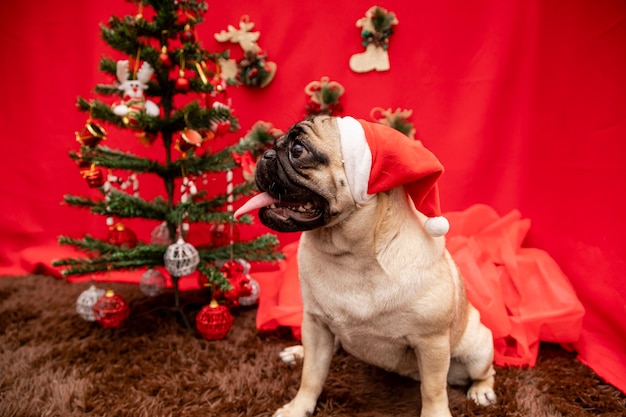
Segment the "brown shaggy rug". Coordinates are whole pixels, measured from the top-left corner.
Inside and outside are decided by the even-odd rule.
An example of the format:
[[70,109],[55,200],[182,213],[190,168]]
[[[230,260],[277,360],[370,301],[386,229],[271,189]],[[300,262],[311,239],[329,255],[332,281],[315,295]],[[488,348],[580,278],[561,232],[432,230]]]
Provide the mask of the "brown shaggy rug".
[[[234,326],[225,340],[210,342],[182,326],[177,315],[165,310],[149,312],[156,307],[173,305],[172,294],[168,293],[152,298],[143,295],[137,286],[114,284],[113,288],[129,302],[132,315],[120,328],[104,329],[96,323],[84,321],[75,311],[76,299],[90,284],[70,284],[47,276],[0,277],[0,416],[24,417],[43,416],[271,416],[274,410],[292,398],[298,387],[300,366],[287,366],[278,359],[278,351],[294,342],[288,331],[261,333],[255,329],[255,309],[234,310]],[[499,402],[486,408],[476,406],[465,399],[463,388],[451,387],[449,393],[452,412],[457,416],[626,416],[626,397],[617,390],[604,383],[589,369],[576,360],[575,355],[553,345],[544,345],[537,366],[531,369],[497,369],[496,386]],[[418,383],[369,366],[341,352],[335,358],[315,416],[416,416],[420,400]],[[182,299],[191,322],[207,296],[201,293],[184,293]]]

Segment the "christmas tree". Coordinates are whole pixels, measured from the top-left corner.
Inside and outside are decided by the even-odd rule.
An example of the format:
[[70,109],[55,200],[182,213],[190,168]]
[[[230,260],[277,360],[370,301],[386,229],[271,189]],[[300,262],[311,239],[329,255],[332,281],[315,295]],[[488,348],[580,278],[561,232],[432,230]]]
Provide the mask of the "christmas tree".
[[[250,222],[251,218],[245,216],[235,222],[232,215],[232,203],[255,189],[250,174],[240,184],[233,184],[232,171],[246,161],[251,164],[274,139],[276,134],[268,124],[258,123],[238,142],[218,150],[208,150],[204,145],[216,137],[238,131],[240,127],[228,101],[227,90],[235,81],[222,79],[219,63],[228,59],[228,51],[216,53],[204,50],[194,27],[203,22],[207,4],[200,0],[141,0],[135,16],[112,16],[101,28],[103,41],[128,59],[102,58],[99,69],[112,77],[112,83],[97,85],[95,91],[101,98],[88,100],[79,96],[76,107],[88,115],[85,127],[75,133],[80,149],[69,152],[89,186],[99,190],[98,197],[65,195],[64,201],[71,206],[89,209],[93,214],[105,217],[109,230],[106,238],[61,236],[59,242],[85,252],[88,256],[54,261],[65,276],[104,273],[115,270],[148,269],[165,266],[171,276],[177,309],[179,305],[178,278],[198,270],[203,280],[223,295],[239,296],[236,286],[241,283],[233,274],[241,273],[241,269],[221,265],[227,260],[268,261],[279,259],[276,236],[268,234],[246,241],[237,241],[237,224]],[[163,146],[163,160],[156,160],[105,146],[102,141],[111,131],[130,129],[148,146]],[[161,178],[165,188],[161,196],[148,201],[135,192],[139,176],[152,175]],[[121,221],[129,218],[141,218],[159,222],[148,242],[138,239]],[[194,247],[184,240],[190,227],[202,223],[214,225],[214,241]],[[202,190],[195,180],[212,173],[226,173],[228,186],[224,191]]]

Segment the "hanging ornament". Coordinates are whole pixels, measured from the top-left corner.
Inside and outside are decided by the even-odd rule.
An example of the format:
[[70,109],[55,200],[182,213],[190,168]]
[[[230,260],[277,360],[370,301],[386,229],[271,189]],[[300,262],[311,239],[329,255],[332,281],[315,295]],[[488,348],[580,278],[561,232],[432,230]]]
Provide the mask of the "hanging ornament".
[[232,127],[232,124],[229,117],[231,113],[231,109],[229,105],[226,104],[219,101],[214,101],[211,106],[215,111],[219,114],[213,118],[210,122],[209,132],[212,132],[213,137],[217,137],[222,136],[230,132]]
[[250,276],[248,276],[249,283],[250,289],[250,294],[246,296],[240,296],[239,301],[239,305],[246,307],[250,307],[255,305],[258,303],[260,292],[260,285],[257,280]]
[[152,269],[148,269],[142,276],[140,280],[139,286],[142,293],[150,297],[154,297],[162,293],[166,287],[166,283],[165,279],[163,275],[160,271]]
[[164,263],[167,270],[173,277],[180,277],[188,275],[194,272],[199,262],[199,253],[192,245],[179,238],[176,243],[170,245],[167,249],[164,255]]
[[118,246],[128,249],[134,248],[137,244],[138,240],[136,235],[130,228],[125,227],[120,221],[109,228],[109,231],[106,240],[107,243]]
[[256,160],[250,151],[247,150],[242,154],[233,153],[232,155],[235,162],[238,165],[242,168],[242,175],[245,181],[251,182],[254,181],[255,172],[256,168]]
[[168,69],[172,67],[172,61],[168,52],[167,42],[168,40],[168,33],[167,29],[162,31],[161,48],[161,52],[159,55],[159,61],[162,67]]
[[305,107],[307,115],[317,115],[321,114],[328,115],[338,115],[343,109],[339,99],[343,95],[345,90],[343,86],[337,82],[329,80],[329,77],[325,76],[318,81],[313,81],[306,85],[304,90],[306,95],[309,96],[308,101]]
[[188,22],[184,27],[184,30],[180,33],[179,38],[181,42],[186,43],[190,43],[195,42],[196,38],[191,26]]
[[257,42],[260,36],[260,32],[250,32],[254,27],[254,23],[250,22],[248,16],[243,16],[240,20],[238,29],[231,25],[228,25],[227,29],[215,34],[215,39],[220,42],[227,42],[238,43],[243,50],[244,56],[238,63],[234,60],[219,59],[218,63],[222,69],[222,78],[227,81],[235,78],[244,85],[255,87],[265,87],[272,81],[277,71],[277,66],[275,62],[267,61],[267,54],[258,46]]
[[390,109],[392,108],[384,109],[380,107],[376,107],[371,110],[370,114],[371,118],[380,123],[391,127],[399,131],[414,140],[415,130],[413,125],[409,120],[413,112],[411,109],[404,109],[397,108],[394,112]]
[[243,259],[237,259],[236,262],[240,263],[243,267],[243,274],[246,279],[247,277],[250,294],[246,295],[241,294],[238,301],[239,305],[247,307],[257,304],[260,292],[260,286],[258,282],[249,274],[251,267],[250,263]]
[[[110,212],[109,203],[111,199],[111,193],[114,185],[118,186],[121,190],[127,190],[128,188],[132,188],[134,198],[135,197],[139,197],[139,181],[136,173],[131,174],[125,181],[121,176],[113,174],[110,169],[103,187],[104,197],[106,205],[106,211]],[[124,239],[123,233],[130,233],[134,236],[134,233],[121,230],[119,231],[113,231],[113,235],[110,233],[112,241],[118,241],[117,237]],[[110,230],[115,225],[115,219],[111,216],[107,216],[106,223]],[[132,240],[132,236],[126,236],[129,238]],[[115,236],[116,232],[119,236]],[[136,244],[136,236],[134,240]]]
[[116,71],[119,84],[118,89],[124,92],[122,100],[115,103],[112,106],[114,114],[123,118],[125,125],[136,128],[139,127],[138,117],[142,111],[151,116],[156,117],[160,115],[160,108],[153,101],[145,99],[143,91],[148,88],[148,83],[154,71],[150,64],[144,61],[140,69],[135,72],[136,79],[129,79],[130,75],[129,64],[128,60],[117,61]]
[[232,153],[233,158],[238,165],[242,167],[242,171],[243,176],[246,181],[254,181],[254,173],[256,168],[256,164],[258,160],[268,148],[272,146],[276,139],[284,134],[280,129],[274,128],[272,124],[264,121],[257,121],[241,140],[240,143],[245,144],[249,150],[241,154]]
[[238,62],[238,79],[243,85],[254,87],[266,87],[273,79],[276,72],[276,63],[267,61],[267,54],[260,50],[258,52],[252,51],[244,51],[244,58]]
[[151,235],[150,243],[154,245],[170,245],[172,242],[169,231],[167,222],[164,221],[157,226],[152,230]]
[[114,185],[118,186],[122,190],[132,190],[132,195],[138,198],[139,194],[139,180],[137,174],[133,173],[125,179],[118,175],[114,175],[110,169],[104,186],[105,193],[109,193]]
[[76,310],[80,317],[87,321],[95,321],[96,319],[94,315],[93,308],[95,304],[101,297],[105,295],[105,290],[97,288],[95,285],[91,285],[88,289],[82,292],[79,296],[76,302]]
[[201,81],[204,85],[208,85],[208,80],[205,73],[203,68],[201,64],[200,63],[196,61],[194,64],[197,74]]
[[161,52],[159,55],[159,61],[163,67],[168,69],[172,67],[172,61],[168,53],[168,49],[166,44],[161,47]]
[[220,72],[220,68],[219,63],[216,68],[216,73],[208,82],[212,88],[210,93],[200,93],[202,101],[204,101],[207,108],[211,108],[216,103],[221,103],[230,108],[232,102],[227,93],[227,85],[225,81],[221,78]]
[[212,130],[214,130],[215,134],[218,136],[222,136],[226,134],[230,131],[231,127],[231,123],[230,120],[226,119],[225,120],[215,121],[211,122]]
[[393,33],[393,26],[399,23],[394,13],[378,6],[372,6],[366,13],[364,17],[360,19],[356,22],[356,26],[362,28],[361,34],[362,44],[366,49],[364,52],[355,54],[350,57],[349,66],[354,72],[361,73],[368,72],[373,70],[380,71],[386,71],[390,69],[389,57],[388,54],[389,38]]
[[175,90],[180,93],[185,93],[189,92],[190,88],[190,84],[189,80],[185,77],[185,72],[182,68],[179,72],[179,76],[176,80],[175,83]]
[[200,0],[174,0],[173,4],[177,7],[176,11],[177,17],[177,21],[178,25],[184,25],[190,22],[193,23],[197,22],[200,17],[207,11],[208,5],[206,1]]
[[206,275],[205,275],[201,273],[197,275],[197,283],[201,290],[205,290],[209,292],[208,293],[212,295],[213,289],[213,284]]
[[83,146],[91,147],[95,147],[100,141],[106,139],[107,134],[104,128],[95,122],[92,121],[91,116],[87,121],[84,127],[79,131],[75,132],[76,141],[77,141]]
[[186,128],[181,132],[180,137],[176,140],[175,148],[181,153],[186,155],[190,150],[199,148],[203,144],[204,139],[197,130]]
[[[234,242],[239,241],[239,233],[238,229],[232,220],[225,224],[213,224],[210,229],[211,242],[215,247],[219,247],[229,245],[231,246],[231,253]],[[234,188],[233,181],[233,173],[230,169],[226,171],[226,181],[227,185],[226,190],[227,201],[226,210],[229,213],[233,213],[233,205],[234,197],[233,192]]]
[[154,132],[142,131],[136,134],[137,139],[138,137],[139,142],[146,146],[149,146],[153,144],[158,138],[158,132]]
[[233,324],[233,317],[227,307],[219,304],[213,299],[210,304],[204,306],[196,316],[196,327],[202,337],[208,340],[220,340],[226,337]]
[[197,193],[197,188],[194,181],[191,176],[185,176],[182,181],[180,190],[181,192],[181,203],[185,203],[191,200]]
[[[197,188],[194,181],[192,177],[185,174],[184,166],[182,168],[182,172],[183,178],[180,189],[181,195],[180,199],[181,203],[186,203],[192,200],[197,193]],[[190,225],[188,221],[188,214],[186,211],[183,213],[183,217],[181,227],[183,235],[186,235],[189,231]]]
[[222,292],[222,295],[234,305],[238,307],[240,298],[250,296],[252,293],[252,289],[248,277],[243,274],[244,267],[241,263],[231,260],[226,262],[220,269],[232,287],[229,290]]
[[76,155],[76,162],[78,167],[81,174],[82,175],[84,175],[84,173],[88,172],[91,167],[91,163],[89,158],[85,158],[83,154],[79,152]]
[[[229,245],[231,240],[230,231],[230,223],[225,224],[212,224],[210,228],[210,234],[211,242],[214,247],[220,247],[224,246]],[[236,225],[232,223],[232,238],[233,242],[238,242],[240,239],[240,233]]]
[[120,326],[125,319],[129,316],[130,311],[128,305],[121,295],[115,294],[113,290],[109,289],[93,306],[93,311],[95,319],[103,328],[114,328]]
[[101,169],[98,168],[92,163],[89,169],[82,172],[83,177],[87,182],[88,186],[91,188],[97,188],[103,186],[105,182],[105,179]]
[[190,88],[190,84],[189,80],[185,76],[185,58],[183,53],[180,54],[179,71],[178,78],[176,79],[174,87],[176,92],[185,93],[189,92]]

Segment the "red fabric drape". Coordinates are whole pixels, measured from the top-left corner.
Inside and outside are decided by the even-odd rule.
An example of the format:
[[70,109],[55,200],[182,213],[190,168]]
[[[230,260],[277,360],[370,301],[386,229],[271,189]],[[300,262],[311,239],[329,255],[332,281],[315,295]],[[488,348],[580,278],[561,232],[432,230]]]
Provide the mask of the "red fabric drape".
[[[626,302],[626,246],[623,239],[626,227],[621,215],[626,211],[626,81],[626,5],[622,0],[492,1],[384,1],[377,4],[395,12],[399,21],[389,43],[390,72],[355,74],[347,67],[350,56],[363,50],[355,23],[370,5],[364,3],[255,1],[211,2],[206,22],[197,30],[204,47],[222,49],[212,36],[247,14],[261,33],[259,44],[279,66],[275,80],[263,90],[239,89],[230,93],[244,132],[257,120],[266,120],[283,129],[302,116],[306,99],[302,88],[309,82],[327,76],[345,86],[344,107],[351,116],[367,118],[372,107],[411,108],[418,138],[437,155],[447,169],[439,183],[443,211],[462,210],[476,203],[488,204],[501,214],[517,209],[533,222],[525,246],[547,250],[570,280],[586,311],[580,339],[576,345],[581,360],[610,382],[626,392],[626,325],[623,319]],[[106,234],[104,220],[60,204],[63,194],[90,193],[66,151],[76,148],[73,133],[84,125],[87,116],[74,110],[76,95],[91,97],[95,83],[114,81],[98,72],[98,61],[103,53],[126,59],[107,50],[99,38],[98,24],[114,13],[136,13],[136,6],[120,1],[44,0],[36,3],[4,1],[0,6],[0,42],[4,58],[0,71],[4,80],[0,132],[3,138],[0,231],[0,274],[21,274],[46,265],[61,254],[55,243],[58,235]],[[133,135],[110,132],[107,145],[158,157],[158,148],[144,148]],[[160,183],[143,177],[141,194],[148,199],[163,192]],[[138,221],[127,223],[145,241],[156,223]],[[260,232],[260,225],[241,231],[244,237]],[[298,236],[282,236],[284,244]]]

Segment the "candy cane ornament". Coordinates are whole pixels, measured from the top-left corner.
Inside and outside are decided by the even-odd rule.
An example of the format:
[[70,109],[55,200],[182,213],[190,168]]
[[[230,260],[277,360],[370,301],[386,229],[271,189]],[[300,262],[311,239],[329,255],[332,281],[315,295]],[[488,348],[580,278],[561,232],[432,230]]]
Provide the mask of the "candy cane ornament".
[[[110,210],[109,204],[110,200],[110,193],[114,184],[118,186],[121,190],[126,191],[130,187],[132,187],[132,195],[135,197],[139,197],[139,180],[136,173],[131,174],[126,180],[119,176],[113,174],[111,170],[109,170],[106,181],[103,185],[104,197],[106,204],[106,211],[109,212]],[[111,227],[116,222],[112,216],[108,216],[106,220],[107,226]]]
[[[229,168],[226,172],[226,176],[227,188],[226,187],[227,195],[227,212],[233,213],[233,200],[234,202],[233,193],[233,172]],[[234,241],[233,234],[233,230],[234,226],[231,218],[229,221],[229,238],[230,258],[232,261],[233,257],[233,247]]]
[[[184,176],[180,187],[181,197],[180,199],[181,203],[186,203],[197,194],[197,188],[195,184],[195,181],[188,176]],[[188,214],[186,211],[183,216],[183,221],[181,225],[182,230],[181,230],[183,234],[188,233],[190,226],[188,219]]]

